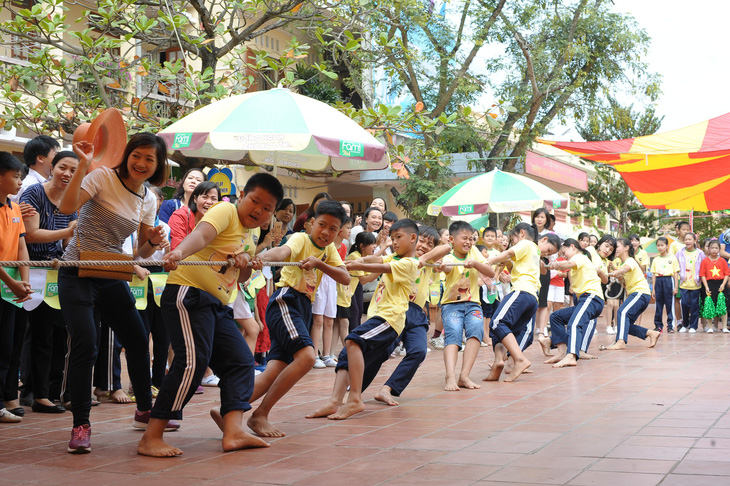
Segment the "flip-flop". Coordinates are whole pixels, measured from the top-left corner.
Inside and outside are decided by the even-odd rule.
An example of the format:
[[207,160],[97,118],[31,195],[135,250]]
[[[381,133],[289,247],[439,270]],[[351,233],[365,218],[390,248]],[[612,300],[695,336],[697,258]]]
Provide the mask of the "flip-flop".
[[608,350],[610,349],[606,346],[602,344],[603,345],[600,345],[598,349],[600,350],[598,351],[603,351]]

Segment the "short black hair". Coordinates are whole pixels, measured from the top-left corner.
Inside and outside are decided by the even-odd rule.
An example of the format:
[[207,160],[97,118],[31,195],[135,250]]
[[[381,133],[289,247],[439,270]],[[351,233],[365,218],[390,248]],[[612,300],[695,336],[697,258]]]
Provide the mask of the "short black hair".
[[218,200],[221,201],[222,200],[222,196],[220,188],[215,182],[209,181],[205,181],[198,184],[193,191],[188,202],[188,206],[194,214],[197,212],[197,203],[195,202],[195,198],[201,195],[206,194],[211,190],[214,189],[217,191]]
[[318,204],[314,217],[315,219],[321,215],[329,215],[335,217],[339,219],[342,225],[347,217],[345,210],[339,202],[331,200],[323,200]]
[[388,211],[383,214],[383,221],[389,221],[394,222],[398,221],[398,218],[396,214],[390,211]]
[[36,164],[38,156],[46,157],[52,149],[58,150],[61,148],[59,143],[54,139],[46,135],[40,135],[28,141],[25,146],[23,152],[23,156],[25,163],[29,168],[32,167]]
[[260,187],[268,192],[275,197],[278,207],[284,196],[284,190],[280,181],[272,175],[267,173],[262,172],[253,175],[246,183],[243,189],[243,193],[244,195],[258,187]]
[[423,236],[423,237],[432,239],[434,246],[439,243],[440,237],[437,231],[433,228],[425,225],[421,225],[419,229],[419,237]]
[[403,230],[409,233],[413,233],[419,236],[419,229],[417,223],[411,219],[405,218],[394,222],[390,229],[391,235],[400,230]]
[[678,231],[679,230],[685,225],[691,229],[691,226],[689,222],[685,221],[680,221],[678,222],[675,225]]
[[496,228],[490,226],[483,229],[482,236],[487,233],[490,232],[495,234],[496,237],[497,232]]
[[657,238],[656,243],[662,242],[666,245],[669,246],[669,242],[667,237],[662,236]]
[[361,252],[363,246],[368,246],[376,243],[376,237],[373,233],[366,231],[362,231],[356,235],[354,243],[351,245],[350,252],[351,253],[355,251]]
[[285,209],[290,205],[294,206],[296,212],[296,207],[292,199],[290,198],[283,198],[279,204],[278,205],[276,211],[279,211]]
[[126,145],[121,162],[115,167],[119,172],[119,174],[123,180],[129,175],[128,166],[128,160],[132,152],[138,148],[147,147],[154,148],[157,162],[154,173],[147,180],[151,186],[161,186],[167,179],[168,174],[167,153],[167,144],[162,138],[152,133],[146,132],[142,132],[133,136]]
[[467,231],[473,234],[474,230],[473,228],[468,222],[462,221],[454,221],[449,227],[449,232],[450,236],[455,236],[463,231]]
[[10,152],[0,151],[0,175],[3,175],[10,171],[21,172],[22,174],[23,168],[23,164],[14,156]]
[[351,217],[347,216],[346,216],[344,220],[342,222],[342,226],[344,226],[349,223],[351,224],[353,223],[353,219]]
[[54,167],[56,166],[58,162],[64,158],[73,158],[77,160],[78,162],[78,157],[74,152],[65,150],[66,151],[63,151],[57,152],[53,159],[50,166]]

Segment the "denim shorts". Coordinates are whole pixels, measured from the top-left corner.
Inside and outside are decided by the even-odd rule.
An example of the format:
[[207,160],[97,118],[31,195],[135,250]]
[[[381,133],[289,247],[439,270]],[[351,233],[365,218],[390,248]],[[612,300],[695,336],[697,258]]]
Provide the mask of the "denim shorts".
[[458,345],[461,349],[462,341],[462,335],[465,331],[466,339],[475,338],[482,340],[484,327],[483,312],[480,304],[475,302],[463,302],[459,303],[452,303],[443,305],[441,311],[445,337],[444,344],[447,345],[453,344]]

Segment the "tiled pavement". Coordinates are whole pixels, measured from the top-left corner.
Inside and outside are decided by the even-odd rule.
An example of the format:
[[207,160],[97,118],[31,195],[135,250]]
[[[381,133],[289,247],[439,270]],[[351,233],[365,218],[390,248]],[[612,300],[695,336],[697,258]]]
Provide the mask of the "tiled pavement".
[[[557,370],[543,364],[538,345],[527,350],[535,371],[511,383],[482,383],[492,351],[483,347],[472,377],[483,385],[480,390],[443,391],[443,367],[441,351],[431,352],[397,407],[387,407],[371,399],[377,388],[366,391],[366,411],[346,421],[308,420],[303,416],[321,405],[330,393],[334,375],[331,369],[311,371],[276,408],[271,419],[288,435],[265,449],[222,453],[219,432],[207,412],[218,401],[217,389],[207,388],[204,395],[194,397],[186,410],[182,430],[165,435],[170,442],[186,451],[180,458],[158,459],[137,456],[134,449],[142,433],[131,429],[133,405],[102,404],[92,410],[92,454],[74,456],[65,452],[71,424],[70,412],[58,417],[28,412],[21,425],[0,424],[0,484],[34,483],[77,486],[115,484],[139,480],[155,486],[268,484],[357,485],[384,484],[461,484],[680,485],[730,485],[730,334],[700,334],[663,334],[656,349],[645,349],[643,343],[631,337],[627,351],[602,352],[598,360],[581,362],[577,368]],[[380,386],[398,362],[396,358],[386,363],[375,383]],[[609,342],[610,337],[600,333],[591,346],[596,355],[599,343]]]

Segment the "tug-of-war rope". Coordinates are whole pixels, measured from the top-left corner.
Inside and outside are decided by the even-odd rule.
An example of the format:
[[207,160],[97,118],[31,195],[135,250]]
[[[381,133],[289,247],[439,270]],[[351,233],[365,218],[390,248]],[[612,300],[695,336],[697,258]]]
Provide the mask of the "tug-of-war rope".
[[[0,261],[0,267],[18,268],[21,267],[34,267],[58,269],[62,267],[96,267],[133,265],[144,266],[164,266],[170,263],[162,260],[109,260],[67,261],[55,259],[44,261]],[[186,260],[175,262],[177,265],[192,266],[233,266],[236,262],[232,259],[225,261],[188,261]],[[301,262],[275,262],[262,262],[263,266],[277,267],[294,266],[301,266]],[[446,264],[448,266],[465,266],[464,262]],[[427,263],[423,266],[436,267],[440,264],[432,263]],[[248,266],[252,266],[251,262]]]

